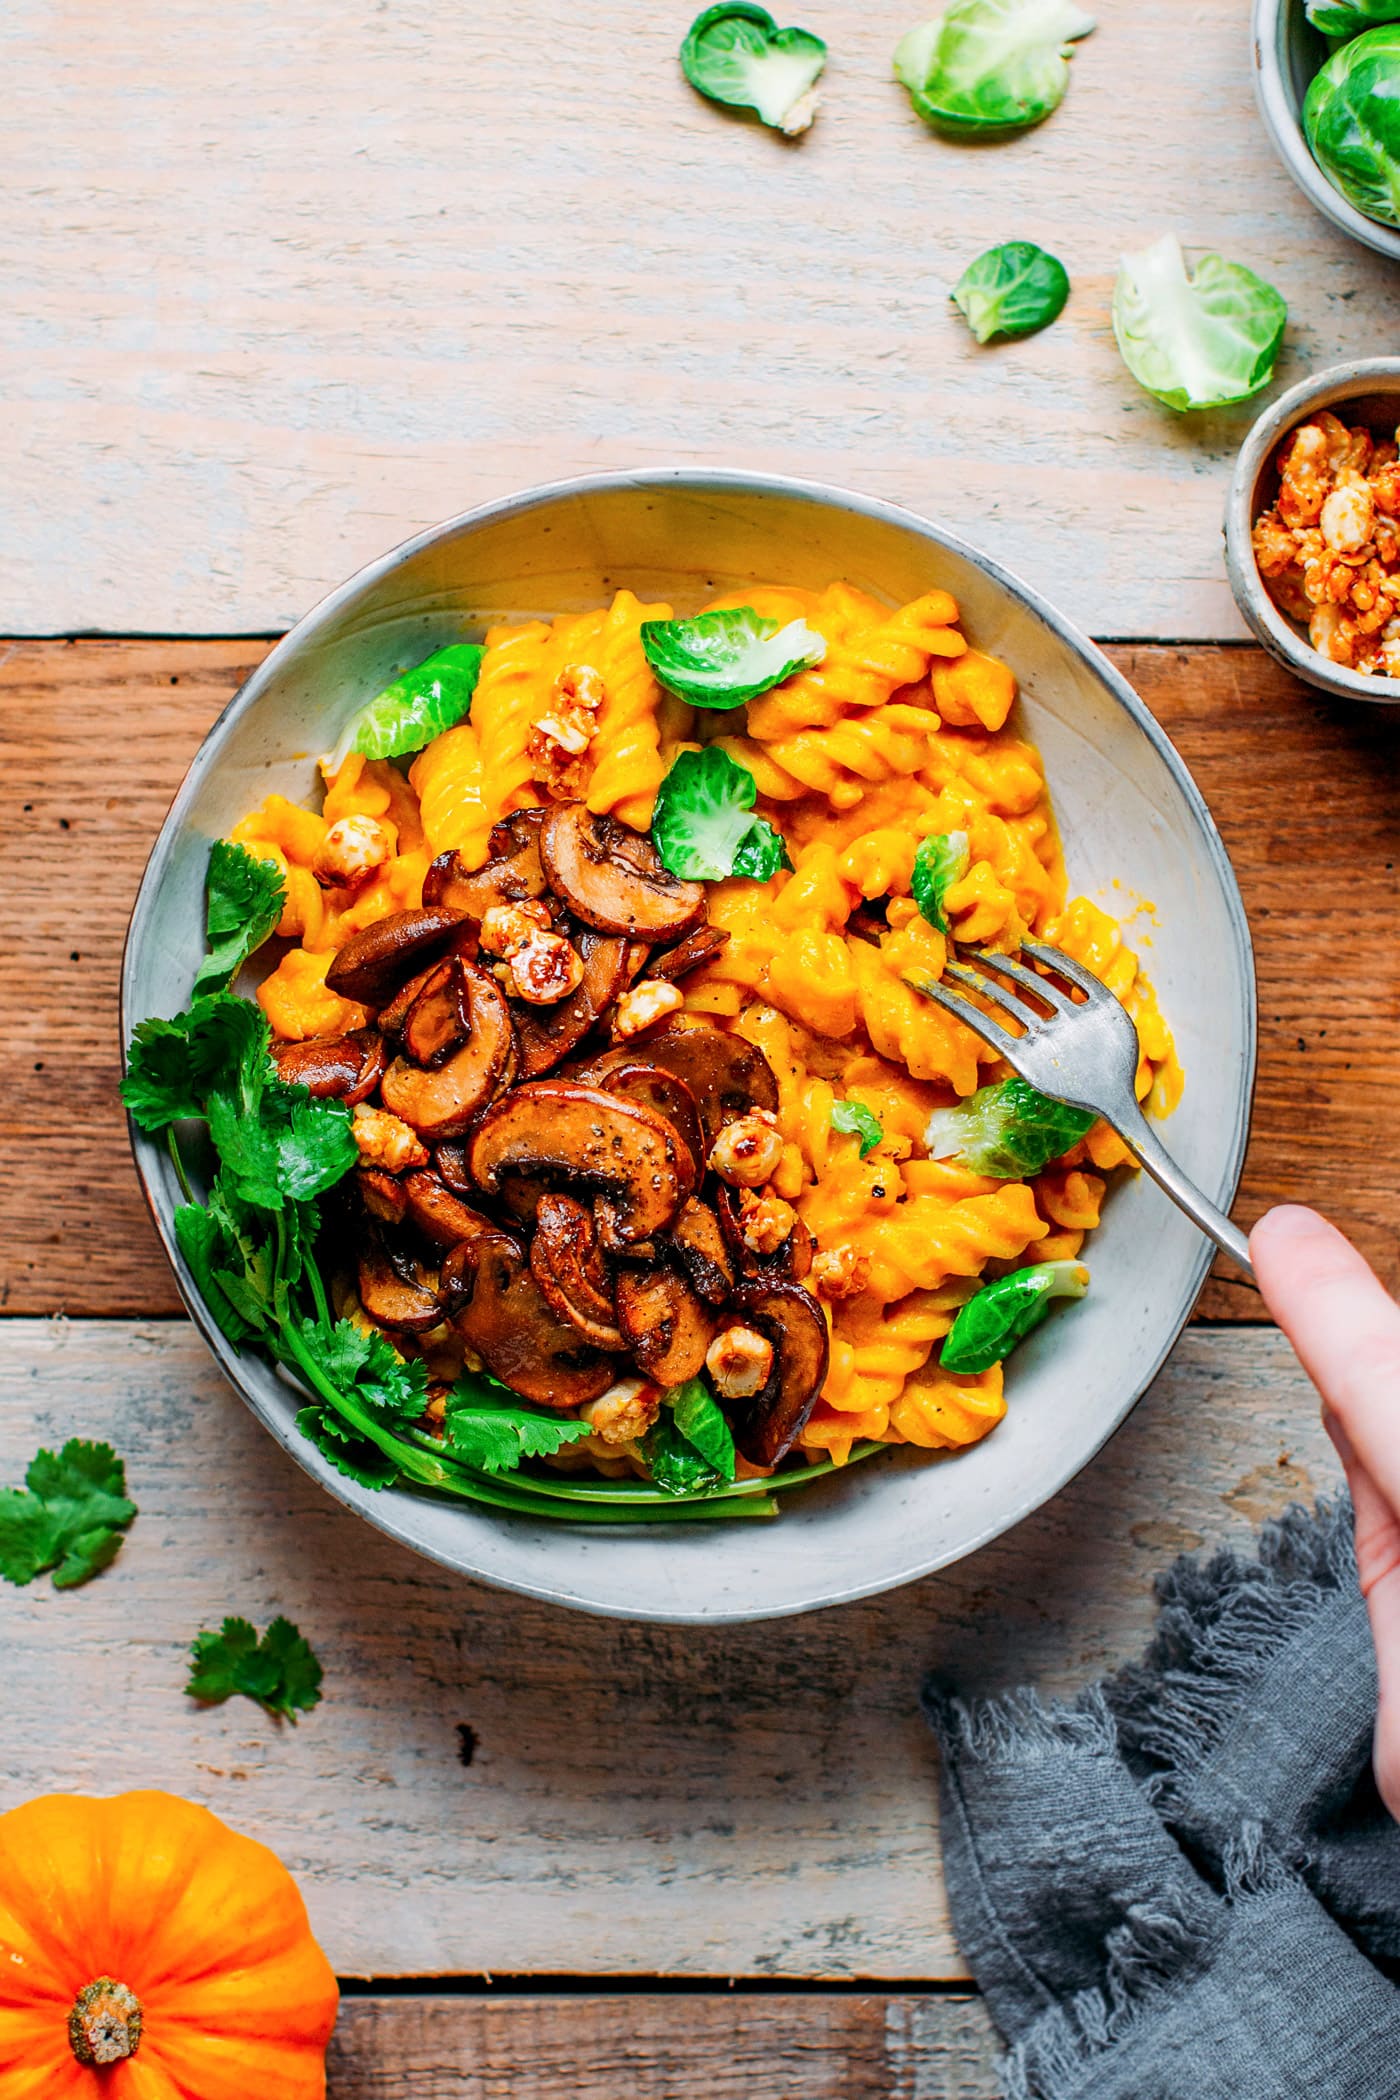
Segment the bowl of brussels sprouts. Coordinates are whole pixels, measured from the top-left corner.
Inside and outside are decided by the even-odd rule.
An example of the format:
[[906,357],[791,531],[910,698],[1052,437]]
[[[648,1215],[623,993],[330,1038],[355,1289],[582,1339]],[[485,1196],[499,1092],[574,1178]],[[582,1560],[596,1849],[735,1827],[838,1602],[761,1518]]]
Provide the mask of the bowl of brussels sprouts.
[[1255,0],[1253,22],[1255,83],[1260,109],[1279,155],[1303,193],[1339,228],[1379,253],[1400,261],[1400,0]]

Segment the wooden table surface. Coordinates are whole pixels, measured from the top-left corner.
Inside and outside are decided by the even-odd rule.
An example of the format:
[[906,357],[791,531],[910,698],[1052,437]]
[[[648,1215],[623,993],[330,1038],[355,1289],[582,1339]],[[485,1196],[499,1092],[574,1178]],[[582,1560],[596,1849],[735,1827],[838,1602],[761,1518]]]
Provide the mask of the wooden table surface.
[[[798,14],[831,43],[827,110],[795,146],[699,104],[673,67],[689,8],[429,7],[424,0],[15,0],[0,26],[6,94],[0,449],[0,776],[0,987],[10,1052],[0,1124],[0,1482],[15,1481],[38,1441],[103,1435],[124,1452],[141,1515],[115,1569],[80,1593],[4,1590],[0,1807],[47,1789],[170,1785],[273,1844],[297,1875],[347,1995],[331,2064],[336,2100],[809,2099],[990,2100],[995,2041],[951,1936],[938,1865],[934,1756],[914,1706],[923,1669],[1065,1692],[1131,1653],[1150,1625],[1153,1570],[1336,1482],[1311,1393],[1249,1288],[1220,1275],[1160,1380],[1104,1454],[1050,1507],[962,1566],[889,1597],[766,1627],[676,1632],[565,1615],[455,1579],[367,1530],[315,1489],[234,1400],[185,1320],[137,1194],[115,1096],[120,941],[145,852],[200,736],[277,631],[355,565],[429,520],[531,481],[630,463],[750,464],[838,480],[914,504],[1015,566],[1100,637],[1175,739],[1209,799],[1239,873],[1257,946],[1262,1057],[1241,1219],[1283,1196],[1318,1200],[1400,1281],[1400,1160],[1391,1081],[1400,815],[1389,716],[1319,702],[1242,643],[1218,555],[1224,478],[1251,411],[1178,421],[1138,392],[1117,363],[1106,315],[1117,254],[1168,229],[1258,267],[1289,297],[1293,322],[1278,381],[1395,340],[1400,279],[1313,214],[1275,163],[1252,106],[1244,0],[1105,1],[1059,116],[1008,147],[958,150],[926,135],[887,76],[906,8],[812,0]],[[239,1701],[204,1713],[181,1696],[187,1641],[227,1612],[296,1618],[326,1664],[325,1703],[293,1730]],[[1012,234],[1060,252],[1076,284],[1065,320],[1031,344],[978,352],[945,298],[966,259]]]

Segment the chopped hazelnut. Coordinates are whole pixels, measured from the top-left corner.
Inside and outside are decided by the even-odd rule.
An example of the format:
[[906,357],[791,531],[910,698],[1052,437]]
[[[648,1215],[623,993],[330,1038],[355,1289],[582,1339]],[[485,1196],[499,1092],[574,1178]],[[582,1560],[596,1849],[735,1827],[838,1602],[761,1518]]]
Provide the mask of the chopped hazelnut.
[[752,1397],[763,1389],[771,1373],[774,1354],[771,1342],[752,1328],[736,1325],[721,1332],[710,1345],[704,1359],[719,1396],[728,1399]]
[[797,1215],[792,1205],[770,1193],[759,1196],[746,1190],[740,1200],[740,1224],[744,1243],[753,1254],[770,1255],[777,1252],[790,1237],[796,1225]]
[[352,1134],[363,1161],[393,1174],[427,1166],[430,1154],[411,1126],[386,1110],[371,1107],[362,1103],[353,1110]]
[[586,779],[588,751],[598,727],[597,716],[607,694],[600,674],[590,665],[566,666],[555,680],[551,706],[534,724],[525,749],[533,774],[554,800],[569,800],[579,793]]
[[683,1006],[683,994],[675,984],[655,979],[629,988],[617,1000],[612,1013],[612,1026],[615,1036],[625,1039],[638,1034],[668,1014],[678,1011]]
[[554,1004],[577,990],[583,979],[584,965],[579,953],[565,937],[551,932],[538,932],[512,950],[502,967],[503,981],[508,992],[532,1005]]
[[611,1386],[597,1399],[579,1408],[580,1419],[587,1423],[591,1433],[610,1445],[623,1445],[636,1441],[652,1427],[660,1411],[660,1394],[657,1387],[644,1379],[633,1377],[623,1379]]
[[819,1297],[829,1302],[858,1294],[868,1286],[870,1267],[869,1258],[846,1243],[817,1253],[812,1261],[811,1286]]
[[479,946],[484,952],[506,958],[542,931],[549,931],[553,925],[548,907],[537,899],[526,899],[518,903],[490,906],[482,917],[479,934]]
[[761,1109],[754,1109],[722,1127],[711,1151],[709,1165],[722,1180],[733,1186],[755,1188],[767,1182],[778,1168],[783,1157],[783,1142],[774,1113]]
[[351,815],[339,819],[329,827],[311,862],[311,872],[322,887],[359,887],[393,856],[393,843],[384,826],[370,816]]

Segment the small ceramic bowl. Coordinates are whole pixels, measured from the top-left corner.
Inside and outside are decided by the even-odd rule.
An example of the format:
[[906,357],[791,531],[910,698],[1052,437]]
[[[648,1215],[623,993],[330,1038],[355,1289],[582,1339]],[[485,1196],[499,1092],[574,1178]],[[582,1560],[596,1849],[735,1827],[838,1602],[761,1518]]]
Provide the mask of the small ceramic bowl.
[[1278,488],[1277,453],[1283,438],[1312,415],[1329,408],[1347,423],[1363,422],[1378,435],[1393,437],[1400,423],[1400,358],[1380,358],[1336,365],[1303,381],[1281,397],[1255,422],[1238,455],[1228,497],[1224,525],[1227,571],[1238,607],[1256,637],[1271,654],[1305,682],[1339,697],[1391,705],[1400,704],[1400,680],[1359,673],[1323,658],[1309,643],[1305,629],[1279,609],[1265,587],[1253,553],[1252,528],[1258,517],[1274,503]]
[[1400,260],[1400,231],[1363,215],[1334,187],[1312,155],[1303,129],[1302,110],[1309,85],[1328,55],[1328,41],[1307,21],[1304,0],[1254,0],[1252,36],[1256,99],[1275,148],[1297,185],[1323,214],[1348,235],[1394,260]]

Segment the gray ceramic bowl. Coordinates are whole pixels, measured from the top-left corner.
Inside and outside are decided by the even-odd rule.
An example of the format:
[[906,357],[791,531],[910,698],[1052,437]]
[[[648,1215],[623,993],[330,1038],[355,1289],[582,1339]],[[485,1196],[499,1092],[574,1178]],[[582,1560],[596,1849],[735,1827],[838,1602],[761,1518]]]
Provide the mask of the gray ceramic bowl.
[[[495,617],[591,607],[622,583],[691,611],[716,590],[774,576],[817,587],[841,576],[899,603],[940,584],[957,596],[970,637],[1014,664],[1024,688],[1024,725],[1048,763],[1073,883],[1123,912],[1137,896],[1156,907],[1145,958],[1177,1035],[1189,1083],[1169,1136],[1185,1170],[1226,1208],[1234,1195],[1246,1137],[1255,1048],[1251,946],[1232,870],[1203,800],[1161,729],[1108,661],[1023,585],[943,530],[899,509],[823,487],[750,475],[677,471],[611,475],[531,492],[448,521],[371,565],[327,598],[270,653],[206,738],[158,838],[133,914],[123,976],[124,1027],[183,1008],[201,946],[202,883],[209,844],[271,789],[308,799],[315,789],[313,754],[331,747],[345,718],[400,668]],[[881,1592],[955,1560],[1004,1532],[1071,1480],[1127,1415],[1175,1342],[1203,1281],[1212,1249],[1143,1176],[1116,1191],[1093,1247],[1094,1288],[1084,1303],[1034,1336],[1014,1360],[1008,1417],[987,1440],[953,1461],[893,1452],[794,1496],[774,1522],[611,1532],[527,1522],[399,1491],[366,1493],[329,1468],[294,1431],[295,1396],[256,1356],[235,1357],[207,1316],[172,1238],[171,1215],[180,1197],[164,1150],[136,1134],[136,1162],[185,1300],[229,1379],[268,1429],[332,1494],[394,1537],[452,1569],[537,1597],[620,1617],[669,1622],[749,1621]]]
[[1338,365],[1304,380],[1271,405],[1253,425],[1238,455],[1227,500],[1224,525],[1227,570],[1237,605],[1258,640],[1271,654],[1304,681],[1335,696],[1386,705],[1400,704],[1400,680],[1362,674],[1328,661],[1311,647],[1304,628],[1280,611],[1261,579],[1252,548],[1252,524],[1274,501],[1277,491],[1276,452],[1291,429],[1314,414],[1330,408],[1345,421],[1365,423],[1379,434],[1393,437],[1400,422],[1400,358],[1383,358]]
[[1256,96],[1267,128],[1282,161],[1297,184],[1319,211],[1350,236],[1391,259],[1400,260],[1400,229],[1384,225],[1358,211],[1331,183],[1311,153],[1302,124],[1303,103],[1312,80],[1329,54],[1326,39],[1308,23],[1303,0],[1253,0],[1253,53]]

